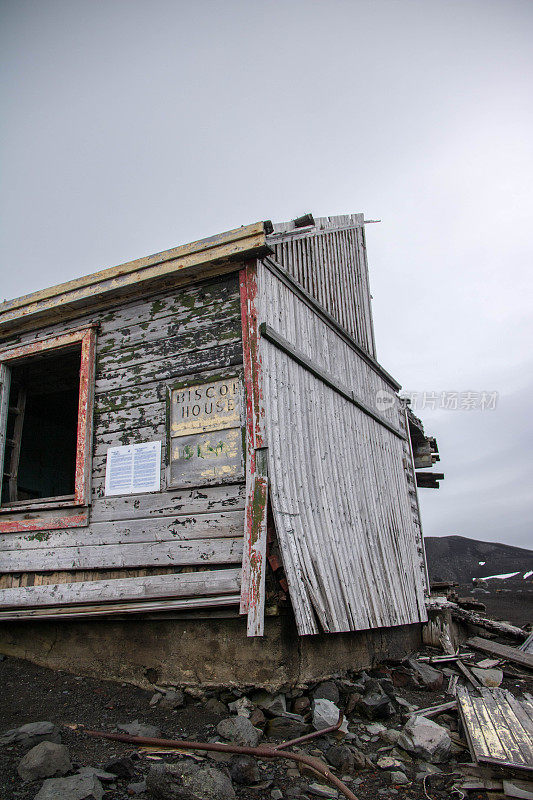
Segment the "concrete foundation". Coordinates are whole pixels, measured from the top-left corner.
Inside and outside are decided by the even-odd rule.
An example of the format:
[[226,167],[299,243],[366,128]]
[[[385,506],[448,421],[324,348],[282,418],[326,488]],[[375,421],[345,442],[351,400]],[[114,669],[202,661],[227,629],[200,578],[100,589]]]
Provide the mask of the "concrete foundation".
[[341,671],[368,668],[387,658],[396,659],[417,649],[421,643],[421,628],[419,624],[351,633],[299,637],[292,619],[288,617],[271,617],[266,620],[265,637],[247,638],[245,621],[241,619],[88,620],[23,622],[1,623],[0,628],[0,652],[51,668],[94,677],[127,682],[146,688],[156,685],[251,685],[273,689],[321,679]]

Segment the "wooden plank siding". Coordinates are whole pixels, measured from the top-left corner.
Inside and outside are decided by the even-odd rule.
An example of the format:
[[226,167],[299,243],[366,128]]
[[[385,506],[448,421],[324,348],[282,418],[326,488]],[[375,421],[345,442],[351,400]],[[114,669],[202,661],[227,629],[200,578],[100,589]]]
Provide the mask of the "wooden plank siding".
[[[238,272],[195,285],[117,305],[68,322],[17,335],[5,344],[24,346],[91,325],[97,325],[90,510],[77,509],[83,527],[60,530],[53,528],[57,512],[52,505],[38,514],[51,522],[49,529],[31,531],[32,508],[0,514],[0,519],[16,528],[24,516],[28,530],[10,532],[0,536],[0,604],[31,606],[45,598],[54,605],[72,603],[65,586],[88,584],[77,603],[92,597],[114,603],[152,597],[150,588],[164,575],[165,597],[182,598],[184,570],[202,571],[204,583],[198,597],[210,598],[206,605],[213,605],[214,597],[228,575],[228,595],[239,591],[243,544],[245,496],[245,482],[183,490],[166,490],[167,391],[175,379],[204,380],[229,370],[242,369],[242,339]],[[162,492],[114,497],[104,497],[106,453],[109,447],[152,440],[162,440]],[[127,592],[119,598],[120,585],[126,580]]]
[[[266,338],[260,339],[264,378],[263,397],[265,406],[270,486],[274,516],[299,634],[313,634],[321,630],[338,632],[413,623],[427,620],[424,599],[424,572],[406,470],[405,441],[333,388],[333,382],[349,388],[395,430],[403,426],[404,413],[393,388],[331,327],[284,282],[263,264],[259,272],[259,318],[317,366],[312,372]],[[329,385],[318,377],[321,371],[332,377]],[[378,392],[389,402],[377,405]]]

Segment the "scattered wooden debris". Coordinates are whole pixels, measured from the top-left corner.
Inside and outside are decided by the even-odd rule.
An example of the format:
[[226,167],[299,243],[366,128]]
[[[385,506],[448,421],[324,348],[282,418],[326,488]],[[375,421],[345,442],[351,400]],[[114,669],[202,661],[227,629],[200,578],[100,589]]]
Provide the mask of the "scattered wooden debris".
[[514,798],[522,798],[522,800],[533,800],[533,782],[529,781],[509,780],[503,780],[503,791],[506,796]]
[[521,650],[484,639],[480,637],[473,637],[467,641],[467,645],[476,649],[516,663],[522,666],[533,670],[533,654],[528,653]]
[[469,653],[463,653],[465,654],[460,654],[433,656],[417,656],[417,660],[420,661],[426,662],[431,664],[435,663],[436,664],[446,662],[451,662],[456,661],[459,659],[463,660],[473,658],[473,654]]
[[448,694],[455,697],[456,695],[458,680],[458,675],[454,674],[449,677],[446,692]]
[[452,617],[475,626],[483,628],[495,634],[507,636],[521,640],[526,639],[528,634],[522,629],[507,623],[488,619],[473,611],[468,611],[453,603],[448,603],[447,608],[450,608]]
[[508,690],[480,688],[478,696],[464,687],[458,687],[457,695],[458,707],[471,754],[478,764],[487,764],[533,774],[533,703],[516,699]]
[[481,601],[473,598],[465,597],[458,597],[456,602],[462,609],[469,610],[473,610],[486,611],[486,605]]
[[476,688],[481,688],[482,686],[481,682],[478,680],[466,666],[461,659],[458,659],[456,663],[457,666],[462,673],[465,678]]
[[457,700],[442,703],[434,706],[430,706],[422,709],[418,709],[415,711],[416,716],[422,716],[430,718],[439,714],[445,711],[456,709],[457,705]]
[[533,654],[533,633],[531,633],[528,637],[518,648],[519,649],[524,652],[528,653]]

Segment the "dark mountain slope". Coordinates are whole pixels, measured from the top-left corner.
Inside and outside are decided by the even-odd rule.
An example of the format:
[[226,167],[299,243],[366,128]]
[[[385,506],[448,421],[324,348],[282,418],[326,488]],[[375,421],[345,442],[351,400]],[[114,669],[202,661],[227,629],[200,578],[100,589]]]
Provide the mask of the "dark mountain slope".
[[499,574],[519,572],[515,579],[525,584],[524,573],[533,570],[533,551],[504,544],[479,541],[460,536],[449,536],[447,537],[425,537],[425,543],[430,581],[452,580],[462,584],[470,584],[473,578],[479,578]]

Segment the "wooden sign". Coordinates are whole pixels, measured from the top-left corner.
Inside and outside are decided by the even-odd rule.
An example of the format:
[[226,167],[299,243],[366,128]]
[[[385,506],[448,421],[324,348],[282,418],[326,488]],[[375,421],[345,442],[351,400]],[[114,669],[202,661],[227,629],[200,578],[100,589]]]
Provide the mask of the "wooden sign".
[[170,461],[170,485],[179,487],[228,482],[244,476],[243,467],[241,382],[238,375],[209,382],[181,385],[171,390],[169,407]]
[[228,428],[240,427],[241,423],[240,412],[240,382],[238,377],[232,377],[225,380],[219,380],[208,383],[197,384],[173,390],[171,394],[171,419],[170,424],[171,436],[180,436],[202,431],[218,430]]

